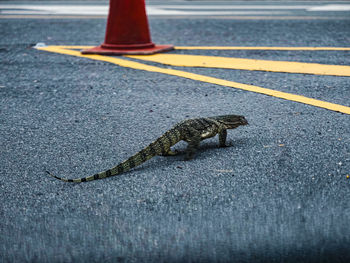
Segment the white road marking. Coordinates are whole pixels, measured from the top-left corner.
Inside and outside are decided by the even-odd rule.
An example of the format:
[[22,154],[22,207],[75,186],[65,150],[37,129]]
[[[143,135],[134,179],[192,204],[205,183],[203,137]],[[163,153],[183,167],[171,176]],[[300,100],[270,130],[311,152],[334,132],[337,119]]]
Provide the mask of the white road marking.
[[307,11],[350,11],[350,4],[334,5],[336,4],[330,4],[328,5],[316,6],[308,8]]
[[164,9],[157,7],[153,6],[149,6],[145,9],[147,9],[147,14],[150,15],[183,15],[187,16],[192,15],[190,16],[203,15],[201,16],[209,15],[207,16],[214,15],[274,15],[287,14],[290,12],[278,11],[243,11],[245,10],[239,11],[225,11],[227,10],[219,11],[214,11],[208,10],[204,11],[198,10],[185,11],[172,9],[169,10],[168,8]]
[[37,13],[48,15],[50,14],[55,15],[59,14],[60,15],[108,15],[108,5],[0,5],[0,14],[39,14]]
[[[180,5],[158,5],[146,4],[147,14],[152,16],[163,15],[171,16],[172,15],[177,16],[181,15],[188,16],[193,16],[200,15],[205,16],[216,15],[283,15],[290,14],[294,10],[301,10],[314,12],[315,11],[350,11],[350,4],[296,5],[243,5],[235,5],[234,3],[230,5]],[[107,16],[109,7],[106,5],[58,5],[18,4],[0,4],[0,14],[7,15],[88,15],[96,15]]]
[[184,10],[187,9],[202,9],[206,10],[207,9],[212,10],[223,9],[221,10],[234,9],[248,10],[253,9],[262,10],[266,9],[270,10],[287,9],[302,9],[306,10],[306,9],[314,7],[314,5],[261,5],[238,5],[232,4],[230,5],[148,5],[150,6],[162,9],[180,9]]

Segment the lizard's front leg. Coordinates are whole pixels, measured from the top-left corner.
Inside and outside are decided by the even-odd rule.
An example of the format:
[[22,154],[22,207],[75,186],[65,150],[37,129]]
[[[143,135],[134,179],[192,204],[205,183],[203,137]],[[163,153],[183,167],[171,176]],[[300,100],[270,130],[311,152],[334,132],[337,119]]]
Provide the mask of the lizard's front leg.
[[227,131],[226,129],[222,129],[219,133],[219,146],[222,147],[226,147],[227,145],[226,146]]

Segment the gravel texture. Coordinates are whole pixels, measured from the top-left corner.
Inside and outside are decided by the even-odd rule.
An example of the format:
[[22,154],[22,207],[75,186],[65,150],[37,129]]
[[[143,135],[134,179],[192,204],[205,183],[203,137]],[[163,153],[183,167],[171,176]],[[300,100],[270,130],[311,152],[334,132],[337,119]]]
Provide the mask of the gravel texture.
[[[124,68],[102,62],[39,51],[31,47],[38,42],[57,45],[96,45],[104,39],[105,20],[70,20],[0,19],[0,26],[0,126],[0,215],[0,262],[313,262],[349,262],[350,179],[345,178],[350,174],[350,123],[348,115],[262,95],[170,76]],[[258,21],[252,20],[150,19],[153,40],[157,43],[181,45],[280,46],[348,46],[350,39],[349,20],[274,20]],[[183,162],[183,155],[172,157],[156,157],[136,169],[119,176],[87,183],[75,184],[64,183],[47,176],[45,170],[70,178],[87,176],[114,166],[152,141],[177,122],[189,117],[218,115],[227,113],[243,114],[251,124],[228,133],[228,141],[234,146],[223,149],[217,148],[217,138],[204,141],[195,159],[189,162]],[[349,106],[349,78],[343,77],[193,68],[178,68],[183,70],[307,96]],[[199,54],[349,65],[349,52],[263,51],[178,51],[174,53]],[[183,151],[186,146],[181,142],[176,148]]]

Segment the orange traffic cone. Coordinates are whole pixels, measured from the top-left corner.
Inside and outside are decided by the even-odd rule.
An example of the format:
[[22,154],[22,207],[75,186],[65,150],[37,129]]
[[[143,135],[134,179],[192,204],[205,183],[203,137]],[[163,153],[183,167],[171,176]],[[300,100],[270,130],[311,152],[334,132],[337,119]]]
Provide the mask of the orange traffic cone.
[[104,43],[91,49],[83,50],[81,54],[98,54],[111,55],[134,54],[151,54],[168,51],[174,49],[173,45],[155,45],[151,40],[145,6],[145,0],[110,0],[109,13],[107,23],[105,39]]

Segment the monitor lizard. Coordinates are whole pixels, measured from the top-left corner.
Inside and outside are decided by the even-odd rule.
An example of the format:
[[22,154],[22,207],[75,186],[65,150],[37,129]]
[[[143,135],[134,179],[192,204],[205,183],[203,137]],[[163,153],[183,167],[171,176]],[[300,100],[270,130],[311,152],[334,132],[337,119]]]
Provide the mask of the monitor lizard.
[[247,125],[248,123],[244,116],[236,115],[223,115],[212,117],[188,119],[180,122],[167,131],[161,136],[143,149],[114,167],[91,176],[74,179],[69,179],[56,176],[47,171],[46,172],[51,176],[62,181],[69,182],[85,182],[117,175],[126,172],[135,167],[140,165],[155,156],[159,155],[163,156],[176,155],[178,151],[172,151],[170,147],[182,140],[188,143],[185,160],[189,160],[193,158],[202,140],[213,137],[218,134],[219,136],[219,147],[225,147],[226,145],[227,129],[234,129],[242,125]]

